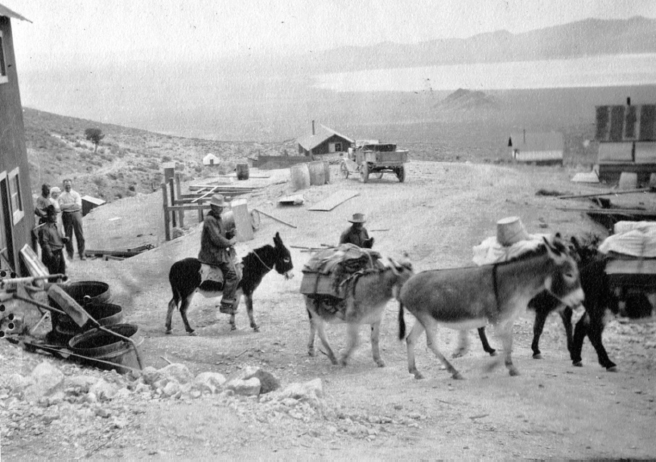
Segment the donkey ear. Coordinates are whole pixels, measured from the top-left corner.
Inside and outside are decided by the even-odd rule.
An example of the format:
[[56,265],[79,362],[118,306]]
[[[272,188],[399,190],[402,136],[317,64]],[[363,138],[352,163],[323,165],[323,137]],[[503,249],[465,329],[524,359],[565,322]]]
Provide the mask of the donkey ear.
[[543,237],[543,240],[548,253],[553,257],[557,257],[561,255],[561,251],[551,243],[549,241],[546,237]]
[[282,240],[280,237],[279,232],[276,232],[276,233],[273,239],[275,245],[277,245],[277,246],[282,244]]

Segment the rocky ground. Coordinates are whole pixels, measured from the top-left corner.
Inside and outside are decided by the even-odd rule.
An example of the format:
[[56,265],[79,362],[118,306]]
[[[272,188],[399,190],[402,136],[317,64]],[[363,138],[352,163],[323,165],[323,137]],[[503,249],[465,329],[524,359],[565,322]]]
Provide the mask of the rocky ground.
[[[144,339],[140,349],[146,371],[122,376],[31,352],[5,341],[0,342],[0,405],[2,456],[8,460],[67,459],[190,459],[205,458],[397,460],[400,456],[413,459],[602,458],[648,458],[656,455],[653,426],[656,409],[654,379],[656,364],[656,327],[652,319],[639,323],[612,319],[604,334],[604,343],[620,371],[612,374],[601,368],[587,339],[584,348],[584,368],[574,368],[569,360],[562,325],[556,315],[549,318],[541,342],[544,360],[531,359],[532,313],[521,316],[515,327],[515,362],[522,375],[510,378],[504,370],[483,371],[489,360],[473,337],[471,352],[453,362],[467,380],[455,382],[426,348],[418,348],[417,361],[427,379],[416,381],[407,373],[405,345],[397,340],[396,303],[389,302],[381,334],[381,352],[387,366],[379,369],[371,359],[367,328],[350,365],[333,367],[324,355],[307,356],[308,321],[299,289],[302,267],[310,254],[291,247],[297,277],[289,282],[274,273],[267,275],[255,295],[255,314],[262,331],[255,333],[249,328],[243,305],[237,316],[238,331],[230,331],[226,317],[217,313],[215,300],[196,296],[189,317],[199,336],[188,337],[176,312],[173,335],[164,335],[164,317],[170,294],[167,278],[169,266],[180,258],[197,255],[200,237],[199,226],[189,217],[183,236],[124,261],[73,260],[68,268],[72,280],[103,280],[110,285],[114,302],[123,306],[127,322],[137,324]],[[582,213],[558,210],[563,207],[588,207],[584,200],[564,201],[548,195],[535,195],[540,189],[572,194],[598,192],[606,187],[570,183],[573,171],[561,168],[516,167],[461,163],[411,162],[405,184],[388,175],[367,184],[333,175],[331,184],[304,190],[304,206],[276,208],[276,198],[290,192],[287,184],[278,184],[248,199],[250,208],[257,207],[296,227],[263,218],[254,240],[243,244],[245,250],[268,244],[277,231],[289,245],[313,247],[335,242],[353,212],[365,212],[377,249],[386,256],[407,253],[417,271],[471,265],[472,247],[494,233],[497,219],[518,214],[529,232],[557,232],[572,235],[606,232]],[[130,217],[135,224],[129,233],[140,234],[143,220],[156,233],[162,222],[139,219],[162,199],[155,195],[151,205],[147,196],[128,198],[97,209],[90,215],[98,224],[119,216]],[[360,193],[331,212],[309,212],[308,206],[343,188]],[[654,208],[653,194],[614,196],[613,202]],[[335,349],[345,344],[345,327],[337,325],[328,329],[329,340]],[[455,332],[439,330],[439,349],[452,352],[456,344]],[[90,245],[98,238],[121,247],[121,236],[89,236]],[[260,391],[251,375],[259,374],[261,386],[280,389]]]

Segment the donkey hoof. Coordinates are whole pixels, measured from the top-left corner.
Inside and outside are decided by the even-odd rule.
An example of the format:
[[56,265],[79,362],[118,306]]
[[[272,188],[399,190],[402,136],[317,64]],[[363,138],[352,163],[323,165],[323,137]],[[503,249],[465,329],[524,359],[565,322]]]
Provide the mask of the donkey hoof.
[[385,367],[385,365],[384,361],[380,360],[376,360],[378,361],[375,361],[378,367]]
[[618,372],[618,367],[615,365],[612,366],[605,369],[609,372]]
[[574,363],[573,361],[573,366],[578,367],[582,367],[583,365],[581,361],[575,361]]
[[236,325],[232,324],[231,325],[231,326],[230,330],[232,331],[237,330]]
[[347,360],[342,358],[342,359],[339,360],[338,364],[343,367],[347,366],[348,365]]
[[452,376],[453,379],[456,380],[464,380],[464,378],[459,372],[455,372]]
[[518,370],[515,368],[513,367],[509,369],[509,372],[510,376],[519,376],[520,374]]
[[315,353],[313,349],[309,349],[308,351],[308,355],[312,357],[316,356],[315,355]]
[[191,336],[196,336],[198,335],[194,332],[196,331],[191,330],[193,331],[188,331],[188,335]]
[[252,327],[255,332],[260,332],[259,326],[255,325],[250,326]]
[[420,380],[424,379],[424,376],[418,371],[414,373],[414,377],[416,380]]
[[538,354],[535,354],[533,355],[533,359],[543,359],[542,355],[539,352]]
[[488,352],[490,356],[493,356],[491,357],[497,356],[497,352],[496,350],[492,350]]
[[168,328],[167,328],[165,332],[166,335],[170,335],[172,333],[172,329]]

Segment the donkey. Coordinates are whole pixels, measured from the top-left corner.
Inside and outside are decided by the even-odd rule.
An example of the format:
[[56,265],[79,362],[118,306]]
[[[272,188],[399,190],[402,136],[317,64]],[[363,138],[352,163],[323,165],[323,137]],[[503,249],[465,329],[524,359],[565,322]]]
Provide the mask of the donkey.
[[[552,244],[544,238],[544,245],[511,261],[477,267],[424,271],[410,278],[400,291],[399,322],[399,340],[405,338],[404,306],[414,315],[417,321],[406,339],[409,371],[418,379],[424,378],[415,366],[414,346],[422,332],[426,330],[427,344],[455,379],[463,379],[460,374],[437,349],[435,336],[438,322],[461,331],[469,329],[483,327],[489,322],[495,327],[495,334],[502,340],[505,363],[512,377],[519,374],[511,359],[512,343],[512,329],[515,320],[526,308],[529,301],[545,288],[567,305],[578,306],[584,299],[576,263],[560,240],[555,238]],[[493,368],[499,364],[500,359],[494,361],[489,368]]]
[[[328,357],[333,364],[346,366],[349,358],[356,348],[359,340],[359,329],[361,324],[370,324],[372,349],[374,362],[380,367],[385,367],[384,363],[380,356],[379,345],[380,326],[387,302],[399,293],[401,287],[413,275],[412,266],[409,262],[399,263],[389,259],[388,265],[382,269],[367,270],[356,273],[345,281],[347,297],[343,300],[327,295],[304,295],[307,310],[310,321],[310,335],[308,345],[308,352],[310,356],[314,356],[314,340],[317,332]],[[325,323],[346,323],[348,336],[347,346],[338,362],[326,338],[325,329]]]
[[[254,250],[243,258],[243,276],[238,286],[235,308],[230,318],[231,330],[236,330],[235,314],[243,293],[245,298],[248,316],[250,320],[250,326],[255,332],[259,332],[259,327],[255,322],[253,312],[253,294],[261,282],[264,276],[274,268],[279,274],[284,275],[286,279],[291,279],[293,266],[290,252],[284,245],[278,232],[273,238],[274,246],[266,245]],[[189,335],[196,335],[187,318],[187,312],[194,294],[201,284],[201,262],[196,258],[186,258],[174,263],[170,269],[169,276],[173,296],[168,305],[166,320],[166,335],[171,333],[173,310],[178,307],[186,330]]]
[[[610,372],[618,371],[615,363],[611,361],[602,342],[602,333],[611,314],[619,314],[619,300],[610,288],[609,280],[605,270],[607,259],[596,250],[596,242],[592,242],[586,245],[581,245],[576,238],[572,236],[571,240],[579,262],[581,284],[586,298],[584,306],[586,312],[577,323],[574,330],[572,325],[573,307],[563,305],[561,301],[555,298],[545,291],[539,294],[529,302],[528,307],[536,311],[536,316],[533,330],[534,334],[531,347],[534,359],[543,359],[538,344],[547,318],[550,313],[556,311],[562,319],[565,328],[567,340],[567,347],[574,366],[582,367],[581,351],[586,335],[597,352],[599,364]],[[487,341],[484,328],[480,328],[479,333],[485,351],[489,352],[486,347]]]

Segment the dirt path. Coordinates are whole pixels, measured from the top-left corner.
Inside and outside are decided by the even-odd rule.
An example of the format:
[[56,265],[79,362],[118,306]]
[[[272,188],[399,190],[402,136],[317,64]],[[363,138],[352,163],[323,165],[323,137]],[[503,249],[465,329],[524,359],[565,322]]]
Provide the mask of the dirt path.
[[[258,403],[246,398],[239,407],[212,400],[151,402],[115,440],[93,454],[99,457],[135,459],[150,456],[168,458],[342,459],[375,460],[421,459],[596,458],[647,458],[656,455],[653,426],[656,416],[655,388],[656,348],[654,323],[632,325],[611,320],[604,337],[610,356],[618,363],[621,372],[609,373],[600,367],[588,341],[584,346],[584,368],[574,368],[568,358],[562,325],[555,315],[549,318],[540,344],[545,360],[531,359],[532,313],[525,314],[515,326],[515,362],[522,375],[512,378],[501,368],[485,374],[483,368],[490,361],[472,334],[472,351],[453,363],[467,379],[454,382],[425,347],[417,348],[417,362],[427,379],[416,381],[407,373],[405,345],[397,340],[397,304],[389,302],[381,334],[381,351],[387,367],[378,369],[372,360],[367,328],[361,328],[361,344],[347,368],[332,366],[324,355],[307,356],[308,321],[298,289],[303,265],[310,255],[293,248],[296,278],[288,282],[276,274],[267,275],[255,296],[255,314],[262,331],[256,334],[249,328],[243,305],[237,317],[238,330],[230,332],[225,315],[216,320],[215,301],[196,295],[190,317],[199,337],[188,337],[176,312],[172,336],[164,336],[164,316],[170,294],[166,275],[172,262],[197,253],[200,239],[198,227],[187,235],[126,261],[74,261],[70,270],[73,279],[103,280],[110,284],[116,302],[124,306],[130,322],[138,324],[146,338],[142,350],[147,364],[159,368],[167,365],[164,359],[185,364],[194,372],[215,371],[232,377],[248,366],[259,366],[277,376],[284,384],[322,378],[328,412],[308,419],[259,413]],[[407,182],[400,184],[391,176],[365,184],[335,177],[332,184],[304,191],[305,207],[274,208],[275,197],[286,192],[283,187],[271,188],[267,195],[254,198],[248,203],[299,227],[291,228],[264,217],[250,249],[269,243],[277,230],[288,245],[313,246],[336,241],[352,213],[365,212],[369,229],[389,229],[373,233],[379,252],[395,256],[406,250],[417,270],[471,265],[472,247],[494,233],[497,219],[519,214],[529,232],[560,232],[570,235],[604,231],[582,214],[559,211],[556,207],[585,205],[534,194],[540,188],[583,194],[600,188],[570,184],[571,172],[556,168],[507,168],[484,165],[414,162],[408,165]],[[354,189],[361,194],[328,213],[307,211],[307,206],[341,189]],[[129,199],[109,205],[103,213],[114,213],[109,207],[120,207],[123,215],[139,214],[138,203]],[[456,333],[441,328],[438,347],[448,352],[455,350]],[[329,340],[336,350],[345,344],[345,326],[333,326],[328,329]],[[31,452],[13,447],[12,458],[29,458]],[[406,323],[415,322],[406,312]]]

